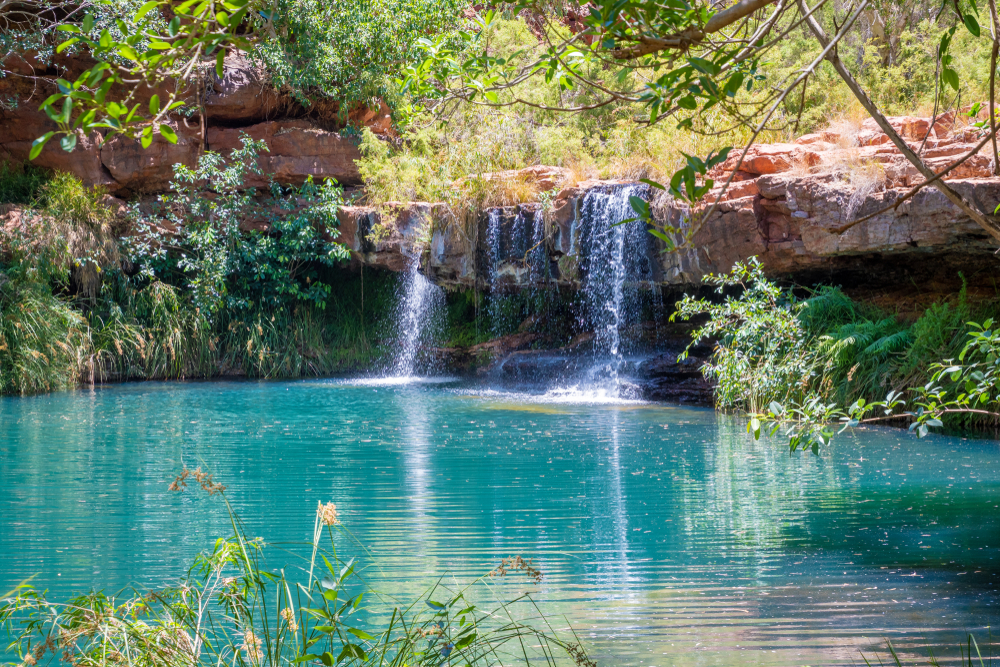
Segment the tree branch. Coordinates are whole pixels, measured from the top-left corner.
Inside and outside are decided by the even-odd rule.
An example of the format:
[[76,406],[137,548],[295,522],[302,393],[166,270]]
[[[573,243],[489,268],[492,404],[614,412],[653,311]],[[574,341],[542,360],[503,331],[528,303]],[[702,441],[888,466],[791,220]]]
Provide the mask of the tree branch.
[[[962,195],[951,188],[940,179],[935,179],[936,175],[906,143],[891,125],[887,119],[860,86],[840,59],[835,50],[828,50],[825,56],[858,100],[886,135],[907,159],[912,164],[944,195],[1000,243],[1000,225],[994,220],[989,219]],[[831,43],[823,29],[813,17],[806,22],[816,38],[822,46],[826,47]],[[802,12],[807,12],[805,0],[797,0]]]
[[613,50],[613,54],[616,59],[623,60],[634,59],[660,51],[670,49],[685,50],[694,44],[703,41],[706,35],[716,32],[748,16],[754,12],[766,6],[773,4],[778,0],[741,0],[734,5],[713,15],[702,29],[692,26],[677,34],[662,38],[657,38],[642,36],[636,38],[638,44],[628,47]]

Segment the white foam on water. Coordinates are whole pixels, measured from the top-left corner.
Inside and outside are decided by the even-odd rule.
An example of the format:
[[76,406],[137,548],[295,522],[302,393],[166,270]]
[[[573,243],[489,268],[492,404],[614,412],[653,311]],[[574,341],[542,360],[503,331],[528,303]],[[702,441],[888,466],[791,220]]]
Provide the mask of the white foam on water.
[[635,399],[624,398],[617,394],[617,388],[612,389],[588,387],[582,387],[578,386],[555,388],[539,394],[525,392],[507,391],[493,389],[475,390],[455,390],[459,393],[466,396],[504,403],[529,404],[590,405],[647,405],[651,402]]
[[334,380],[333,383],[340,385],[364,387],[385,387],[415,385],[432,385],[452,383],[460,381],[460,378],[452,376],[418,376],[409,375],[405,376],[399,376],[368,378],[354,378]]

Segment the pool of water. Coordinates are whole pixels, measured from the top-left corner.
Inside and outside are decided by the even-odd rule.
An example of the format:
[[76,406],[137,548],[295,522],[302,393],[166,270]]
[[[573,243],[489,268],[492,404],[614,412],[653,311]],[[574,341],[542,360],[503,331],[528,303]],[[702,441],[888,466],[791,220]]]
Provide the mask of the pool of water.
[[376,566],[366,573],[380,588],[415,596],[442,573],[461,580],[486,573],[507,555],[531,556],[545,575],[540,584],[520,580],[547,613],[568,618],[601,665],[862,664],[859,651],[889,639],[910,655],[926,655],[926,645],[943,646],[950,657],[969,629],[984,639],[1000,608],[1000,446],[997,442],[934,436],[920,440],[898,429],[871,429],[840,437],[820,456],[790,454],[780,440],[753,442],[741,422],[706,410],[607,400],[602,396],[564,392],[539,397],[441,383],[296,382],[143,383],[0,401],[0,589],[32,575],[57,596],[93,588],[164,585],[181,577],[193,555],[230,531],[225,508],[201,492],[172,493],[166,488],[183,466],[209,468],[254,533],[281,543],[308,539],[317,501],[334,501],[359,544],[343,545]]

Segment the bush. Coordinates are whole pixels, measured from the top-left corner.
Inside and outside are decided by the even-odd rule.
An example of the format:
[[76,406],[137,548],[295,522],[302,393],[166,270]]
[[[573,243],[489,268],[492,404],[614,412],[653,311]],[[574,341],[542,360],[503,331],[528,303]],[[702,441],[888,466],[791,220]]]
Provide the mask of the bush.
[[[915,323],[908,323],[891,314],[854,302],[838,288],[822,286],[802,301],[765,278],[756,257],[735,266],[729,275],[711,277],[722,295],[727,290],[739,290],[719,302],[687,296],[679,303],[675,317],[686,319],[707,315],[709,321],[693,332],[694,344],[704,339],[715,339],[716,347],[711,362],[702,367],[705,375],[716,382],[715,396],[718,406],[758,413],[771,403],[800,404],[808,399],[827,404],[849,404],[860,399],[869,403],[926,383],[941,360],[958,357],[967,341],[968,321],[988,317],[996,308],[973,309],[967,302],[965,287],[954,300],[933,304]],[[968,413],[950,419],[969,422]]]
[[245,189],[246,175],[259,172],[256,155],[267,146],[244,135],[242,148],[232,152],[228,159],[214,152],[203,153],[195,169],[175,164],[174,194],[164,195],[150,213],[134,205],[131,216],[137,232],[129,238],[129,257],[146,279],[163,281],[182,289],[196,308],[211,318],[222,310],[243,311],[254,305],[283,308],[302,301],[322,308],[330,292],[330,286],[319,278],[318,269],[348,259],[349,253],[343,245],[324,238],[323,232],[336,239],[337,213],[342,203],[342,189],[330,180],[319,186],[310,180],[299,188],[287,189],[273,183],[268,194],[259,199],[254,189]]

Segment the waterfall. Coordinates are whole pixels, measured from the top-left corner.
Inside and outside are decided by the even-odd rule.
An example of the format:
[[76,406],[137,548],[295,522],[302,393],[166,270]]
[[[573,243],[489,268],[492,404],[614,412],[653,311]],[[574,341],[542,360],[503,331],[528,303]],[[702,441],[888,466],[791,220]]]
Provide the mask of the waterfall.
[[498,283],[500,264],[504,258],[502,250],[501,209],[492,207],[488,210],[487,227],[487,238],[488,260],[487,275],[489,294],[487,302],[487,310],[491,333],[494,338],[502,334],[504,327],[502,298],[498,291]]
[[548,254],[545,245],[545,224],[543,214],[530,207],[518,206],[512,220],[507,209],[493,207],[487,211],[486,230],[486,275],[489,292],[487,310],[493,337],[497,338],[510,333],[523,319],[524,315],[517,299],[510,297],[508,282],[528,287],[529,295],[544,287],[550,277]]
[[419,270],[419,256],[412,256],[408,271],[403,275],[398,294],[399,298],[395,318],[397,348],[395,352],[389,375],[398,378],[410,378],[416,374],[418,363],[418,356],[421,346],[433,340],[444,306],[444,294],[441,288],[431,283]]
[[588,380],[592,386],[616,395],[621,391],[620,375],[624,364],[624,354],[636,339],[631,329],[640,324],[641,306],[638,292],[640,283],[652,281],[651,251],[652,239],[641,220],[620,225],[623,220],[636,216],[629,202],[629,196],[642,196],[646,190],[646,185],[626,185],[603,191],[591,191],[584,197],[579,214],[580,238],[580,266],[583,277],[582,289],[586,318],[595,335],[594,344],[595,361]]

